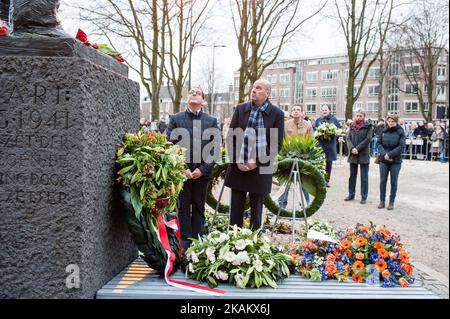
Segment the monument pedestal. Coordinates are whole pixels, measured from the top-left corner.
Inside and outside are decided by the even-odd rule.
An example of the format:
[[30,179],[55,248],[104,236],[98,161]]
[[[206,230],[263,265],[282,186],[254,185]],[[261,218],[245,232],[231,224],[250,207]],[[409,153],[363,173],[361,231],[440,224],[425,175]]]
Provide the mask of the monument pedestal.
[[127,79],[127,68],[111,58],[72,39],[50,39],[63,47],[65,51],[55,50],[56,54],[35,50],[43,40],[28,40],[27,50],[17,54],[17,47],[24,47],[24,39],[0,38],[0,298],[94,298],[95,292],[137,257],[137,251],[129,233],[125,218],[114,190],[115,168],[115,145],[120,142],[125,132],[136,132],[139,128],[139,84]]

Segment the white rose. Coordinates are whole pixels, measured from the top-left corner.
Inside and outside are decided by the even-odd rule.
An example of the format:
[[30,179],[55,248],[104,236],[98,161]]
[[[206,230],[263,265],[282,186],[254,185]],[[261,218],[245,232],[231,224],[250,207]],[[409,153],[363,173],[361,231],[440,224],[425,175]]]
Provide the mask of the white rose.
[[206,249],[206,255],[210,256],[208,255],[213,255],[215,253],[215,249],[214,248],[210,248],[210,247]]
[[247,245],[245,240],[241,239],[237,240],[235,245],[236,249],[240,250],[244,250],[245,249]]
[[199,260],[196,254],[193,252],[191,255],[191,259],[193,263],[198,263],[199,261]]
[[235,261],[236,257],[235,253],[233,252],[228,252],[224,255],[223,259],[228,262],[232,262]]
[[221,243],[228,240],[229,238],[230,237],[226,234],[224,234],[222,233],[217,240],[219,244],[220,243]]
[[189,263],[188,268],[190,273],[194,273],[194,268],[192,263]]
[[239,252],[236,256],[236,260],[240,261],[240,263],[248,263],[246,264],[250,263],[250,259],[247,252],[245,251],[241,251],[243,252]]
[[246,236],[250,236],[252,233],[252,231],[250,229],[246,228],[244,229],[242,229],[242,234]]
[[253,245],[253,241],[251,240],[246,239],[246,241],[245,239],[246,245],[251,246]]
[[209,254],[211,255],[207,255],[210,262],[213,263],[216,261],[216,258],[214,254]]
[[263,270],[263,265],[262,261],[258,259],[258,261],[257,259],[254,263],[255,268],[258,272],[262,272]]
[[218,275],[219,279],[224,281],[228,280],[228,274],[226,272],[220,271],[219,270]]

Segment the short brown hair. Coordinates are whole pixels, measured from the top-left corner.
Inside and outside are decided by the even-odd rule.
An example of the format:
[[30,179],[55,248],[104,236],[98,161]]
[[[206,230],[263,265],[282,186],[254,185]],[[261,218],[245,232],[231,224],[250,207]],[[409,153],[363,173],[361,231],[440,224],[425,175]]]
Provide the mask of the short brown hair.
[[397,114],[389,113],[386,118],[386,122],[389,119],[391,119],[397,123],[398,123],[399,119],[398,115]]
[[291,108],[291,113],[293,109],[295,107],[300,107],[302,112],[304,111],[304,108],[302,104],[296,103],[298,104],[293,104]]

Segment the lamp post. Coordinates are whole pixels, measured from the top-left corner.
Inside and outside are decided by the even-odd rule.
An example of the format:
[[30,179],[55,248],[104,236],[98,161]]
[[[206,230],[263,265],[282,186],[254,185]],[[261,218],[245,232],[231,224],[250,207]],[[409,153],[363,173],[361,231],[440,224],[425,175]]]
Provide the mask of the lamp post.
[[214,95],[215,69],[215,48],[218,47],[226,47],[226,45],[218,45],[214,43],[212,46],[213,51],[212,66],[212,81],[211,79],[212,84],[211,101],[211,107],[210,105],[211,111],[211,115],[214,116]]

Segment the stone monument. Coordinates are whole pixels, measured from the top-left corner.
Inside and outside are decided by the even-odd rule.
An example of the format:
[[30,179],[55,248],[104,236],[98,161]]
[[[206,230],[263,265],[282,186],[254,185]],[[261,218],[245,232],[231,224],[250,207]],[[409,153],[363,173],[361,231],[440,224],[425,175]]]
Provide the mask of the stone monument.
[[139,84],[128,79],[128,67],[68,36],[61,29],[56,15],[59,1],[1,0],[1,19],[9,15],[11,36],[0,37],[0,298],[94,298],[97,291],[137,256],[137,251],[129,232],[115,192],[115,145],[120,142],[124,133],[137,131],[139,127]]

